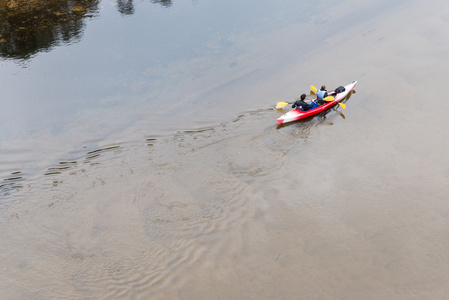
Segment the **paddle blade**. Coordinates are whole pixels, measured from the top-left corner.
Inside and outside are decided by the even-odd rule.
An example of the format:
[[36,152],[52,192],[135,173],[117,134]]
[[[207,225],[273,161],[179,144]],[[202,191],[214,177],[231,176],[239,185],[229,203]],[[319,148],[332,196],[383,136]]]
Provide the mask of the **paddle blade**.
[[290,103],[284,102],[278,102],[276,106],[276,108],[280,108],[284,107]]
[[334,97],[333,96],[330,96],[326,97],[322,100],[326,101],[330,102],[328,101],[333,101],[334,99]]
[[310,87],[312,91],[317,92],[318,91],[316,87],[312,85]]
[[346,105],[344,103],[336,102],[344,109],[346,109]]

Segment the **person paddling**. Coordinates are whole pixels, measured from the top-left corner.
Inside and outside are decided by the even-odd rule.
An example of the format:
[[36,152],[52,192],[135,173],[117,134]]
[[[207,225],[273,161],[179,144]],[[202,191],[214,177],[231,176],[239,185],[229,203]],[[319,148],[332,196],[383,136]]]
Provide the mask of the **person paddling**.
[[322,105],[322,104],[326,103],[323,99],[327,97],[328,96],[327,89],[325,85],[322,85],[320,89],[317,93],[317,101],[318,105]]
[[299,100],[296,101],[292,106],[292,108],[295,108],[299,110],[306,111],[312,108],[313,108],[313,103],[309,104],[304,101],[306,97],[306,94],[302,94]]

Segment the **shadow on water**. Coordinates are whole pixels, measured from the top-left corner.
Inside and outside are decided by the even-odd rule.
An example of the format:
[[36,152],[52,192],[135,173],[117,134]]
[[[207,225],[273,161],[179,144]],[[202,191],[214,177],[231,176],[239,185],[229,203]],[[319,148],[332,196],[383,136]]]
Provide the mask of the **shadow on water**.
[[[34,0],[0,0],[0,56],[6,59],[10,59],[20,61],[28,60],[40,52],[47,52],[59,45],[67,45],[78,42],[81,40],[85,25],[86,18],[98,17],[99,7],[100,0],[48,0],[44,1]],[[117,9],[123,15],[132,15],[134,12],[134,7],[133,0],[117,0]],[[172,0],[151,0],[151,3],[160,5],[167,8],[172,5]]]
[[[338,106],[334,106],[334,107],[328,109],[316,115],[308,117],[304,119],[301,119],[296,121],[280,124],[275,128],[280,129],[292,126],[304,126],[306,127],[311,124],[318,124],[323,122],[326,120],[326,116],[330,113],[338,110]],[[346,118],[345,117],[340,111],[339,114],[344,120]]]

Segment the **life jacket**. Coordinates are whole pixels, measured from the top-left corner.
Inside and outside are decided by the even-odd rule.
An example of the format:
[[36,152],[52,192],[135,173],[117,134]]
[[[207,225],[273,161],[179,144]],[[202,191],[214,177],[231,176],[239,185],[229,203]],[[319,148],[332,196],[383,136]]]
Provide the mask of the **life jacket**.
[[317,94],[317,97],[322,100],[324,98],[327,91],[323,90],[319,90]]

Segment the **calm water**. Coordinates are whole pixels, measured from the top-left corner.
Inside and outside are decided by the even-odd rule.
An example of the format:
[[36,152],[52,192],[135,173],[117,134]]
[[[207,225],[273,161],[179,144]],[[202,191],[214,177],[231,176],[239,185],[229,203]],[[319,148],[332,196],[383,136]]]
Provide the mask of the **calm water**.
[[[449,160],[446,155],[449,144],[448,118],[449,104],[444,98],[449,64],[449,6],[443,1],[339,1],[222,1],[75,1],[53,0],[44,5],[30,0],[30,8],[0,0],[0,130],[0,299],[445,299],[449,293]],[[283,113],[273,108],[277,101],[292,101],[312,85],[333,88],[358,79],[357,91],[346,101],[347,109],[335,108],[324,115],[277,128],[276,119]]]

